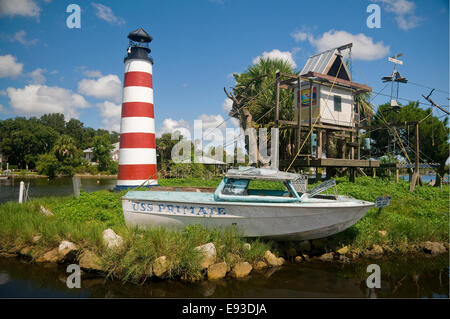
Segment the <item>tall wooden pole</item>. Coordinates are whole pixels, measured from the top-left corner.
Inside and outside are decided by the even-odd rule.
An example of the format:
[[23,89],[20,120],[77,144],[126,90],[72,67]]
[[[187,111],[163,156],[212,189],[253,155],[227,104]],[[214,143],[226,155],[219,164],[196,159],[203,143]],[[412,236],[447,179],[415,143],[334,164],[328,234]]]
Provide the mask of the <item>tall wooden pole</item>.
[[312,80],[310,80],[310,94],[309,113],[309,126],[310,132],[309,139],[310,149],[311,159],[313,155],[313,141],[312,136],[313,132],[312,123],[312,113],[313,95],[313,87]]
[[299,75],[297,82],[297,93],[298,91],[297,98],[297,139],[296,137],[297,145],[296,152],[297,154],[299,150],[301,145],[301,79]]
[[275,143],[275,147],[271,149],[275,149],[275,154],[271,154],[272,156],[272,168],[278,170],[279,168],[279,110],[280,88],[280,82],[279,84],[280,73],[281,72],[277,71],[276,76],[276,98],[275,113],[274,124],[275,132],[275,136],[272,136],[272,143]]
[[419,123],[418,121],[415,125],[416,140],[415,147],[415,167],[410,186],[410,191],[411,193],[414,189],[418,179],[419,179],[420,174],[419,173],[419,167],[420,169],[419,162],[420,161],[419,154],[419,149],[420,151],[419,142]]

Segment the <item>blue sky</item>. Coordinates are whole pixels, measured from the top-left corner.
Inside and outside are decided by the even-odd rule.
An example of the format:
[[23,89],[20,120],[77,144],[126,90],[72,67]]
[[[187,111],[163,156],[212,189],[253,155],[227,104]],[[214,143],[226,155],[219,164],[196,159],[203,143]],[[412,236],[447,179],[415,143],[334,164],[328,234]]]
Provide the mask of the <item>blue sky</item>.
[[[207,125],[213,126],[227,118],[227,105],[223,88],[233,86],[232,74],[242,72],[261,56],[279,57],[290,61],[297,69],[301,68],[309,56],[321,50],[354,41],[353,58],[353,78],[356,82],[369,84],[376,93],[385,87],[380,78],[392,72],[393,64],[387,61],[388,56],[402,52],[404,64],[399,70],[410,82],[435,88],[434,101],[448,107],[449,76],[449,4],[447,0],[418,1],[406,0],[283,1],[243,0],[147,1],[76,1],[0,0],[0,119],[18,116],[36,116],[53,111],[63,112],[67,118],[74,117],[94,128],[118,129],[120,118],[121,90],[123,78],[123,60],[128,45],[127,34],[141,25],[154,39],[150,45],[154,62],[153,75],[156,128],[159,133],[181,127],[192,128],[194,119],[203,119]],[[418,100],[426,106],[426,102],[420,95],[429,93],[429,89],[411,84],[401,86],[399,96],[411,100]],[[68,29],[66,8],[71,2],[81,6],[81,29]],[[368,29],[366,8],[371,2],[381,7],[381,28]],[[376,105],[387,101],[389,97],[380,95],[373,100]],[[389,85],[381,94],[391,94]],[[435,110],[434,114],[442,116],[443,112]]]

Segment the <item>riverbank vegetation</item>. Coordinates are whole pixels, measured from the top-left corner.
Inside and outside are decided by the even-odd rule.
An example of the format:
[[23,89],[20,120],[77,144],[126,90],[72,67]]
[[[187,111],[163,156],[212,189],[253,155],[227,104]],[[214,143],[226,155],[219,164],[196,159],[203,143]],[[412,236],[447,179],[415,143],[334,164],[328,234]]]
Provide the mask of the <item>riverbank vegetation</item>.
[[[339,193],[365,200],[374,201],[377,196],[392,195],[391,205],[380,210],[372,208],[363,219],[345,231],[325,239],[300,242],[276,242],[242,238],[235,229],[222,229],[208,230],[199,226],[192,226],[181,230],[158,228],[147,230],[127,227],[124,222],[120,199],[126,192],[101,191],[90,193],[82,192],[80,197],[55,197],[37,198],[21,205],[11,202],[0,205],[0,247],[3,252],[18,252],[25,247],[33,247],[28,252],[33,261],[57,246],[64,240],[72,242],[80,248],[79,252],[88,251],[100,257],[103,272],[108,276],[134,282],[141,282],[152,276],[149,271],[159,257],[165,256],[166,270],[161,278],[188,278],[192,280],[202,278],[201,254],[194,248],[212,242],[217,252],[216,263],[224,262],[231,268],[239,262],[247,262],[255,268],[259,262],[265,262],[266,251],[270,250],[276,254],[298,262],[318,258],[330,254],[332,260],[341,255],[356,258],[372,251],[378,246],[378,254],[402,254],[422,251],[424,242],[436,242],[444,244],[448,251],[449,234],[448,195],[450,190],[447,184],[441,189],[428,186],[418,187],[410,194],[408,182],[393,183],[386,179],[362,177],[351,183],[345,178],[337,178],[337,188]],[[217,187],[219,179],[206,180],[192,178],[183,180],[183,185],[172,179],[158,181],[164,186]],[[106,248],[101,233],[110,228],[123,239],[122,249],[113,250]],[[41,212],[43,207],[54,215],[48,217]]]
[[[12,119],[0,120],[0,151],[3,157],[2,166],[0,170],[8,168],[10,170],[22,169],[33,170],[39,174],[46,175],[52,177],[59,175],[72,175],[76,173],[88,173],[95,174],[103,172],[113,174],[117,174],[117,163],[111,160],[110,152],[113,144],[119,141],[119,133],[100,129],[86,128],[80,120],[72,119],[66,122],[63,114],[53,113],[44,115],[39,118],[33,117],[28,118],[18,117]],[[94,157],[99,165],[92,165],[83,158],[83,149],[92,148]],[[106,148],[108,156],[104,156]]]

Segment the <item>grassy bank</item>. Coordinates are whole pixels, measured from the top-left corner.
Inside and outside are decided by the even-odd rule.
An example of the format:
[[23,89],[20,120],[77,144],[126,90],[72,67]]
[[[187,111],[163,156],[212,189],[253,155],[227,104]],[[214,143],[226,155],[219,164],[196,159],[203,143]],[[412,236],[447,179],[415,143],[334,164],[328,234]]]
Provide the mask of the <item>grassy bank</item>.
[[[195,247],[212,241],[217,249],[217,262],[225,261],[230,266],[239,261],[246,261],[254,265],[259,261],[264,260],[264,251],[269,250],[282,254],[293,248],[300,254],[297,243],[275,243],[258,240],[252,241],[250,250],[244,248],[244,243],[249,240],[240,237],[233,229],[215,230],[207,230],[198,226],[188,227],[182,231],[159,228],[144,230],[126,227],[123,219],[120,198],[125,192],[98,191],[93,193],[82,193],[80,198],[66,197],[51,197],[34,199],[30,202],[21,205],[11,202],[0,205],[0,248],[5,251],[26,246],[32,246],[31,256],[35,258],[56,247],[63,240],[69,240],[83,249],[87,249],[100,256],[103,267],[109,276],[139,283],[148,277],[148,269],[159,256],[167,256],[169,268],[166,277],[175,278],[183,276],[194,279],[202,276],[200,272],[199,261],[200,257]],[[369,249],[375,244],[382,246],[387,252],[402,253],[417,250],[420,243],[427,241],[449,243],[449,187],[445,185],[443,190],[430,186],[418,187],[413,193],[409,193],[409,184],[405,182],[395,183],[386,180],[366,177],[356,179],[356,183],[349,183],[344,177],[337,180],[339,193],[370,201],[381,195],[392,195],[391,206],[384,208],[379,214],[377,209],[371,209],[365,217],[355,225],[343,232],[323,240],[312,241],[312,248],[321,248],[321,252],[335,251],[344,246],[359,250]],[[220,179],[208,180],[190,178],[181,180],[172,179],[158,181],[163,186],[217,187]],[[123,237],[124,245],[120,250],[107,250],[102,241],[102,232],[107,228],[111,228]],[[54,216],[46,216],[40,213],[41,205],[53,212]],[[279,184],[261,183],[255,187],[271,186],[279,188]],[[38,235],[42,237],[37,243],[33,242],[33,238]]]

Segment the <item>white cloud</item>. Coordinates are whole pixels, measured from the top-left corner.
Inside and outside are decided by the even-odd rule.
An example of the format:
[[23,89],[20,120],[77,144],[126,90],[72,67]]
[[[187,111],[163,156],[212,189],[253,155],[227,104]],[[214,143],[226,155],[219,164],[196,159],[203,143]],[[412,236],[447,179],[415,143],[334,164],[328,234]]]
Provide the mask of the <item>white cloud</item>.
[[96,70],[85,70],[82,72],[84,76],[96,78],[102,77],[102,73],[100,71]]
[[16,0],[12,1],[8,0],[0,0],[0,16],[8,16],[12,17],[16,15],[30,17],[35,17],[39,19],[40,12],[41,10],[39,6],[32,0]]
[[233,102],[231,99],[227,98],[226,97],[222,105],[223,110],[228,113],[229,112],[230,112],[232,108]]
[[5,110],[4,106],[1,104],[0,105],[0,112],[4,112]]
[[54,86],[53,88],[45,85],[31,84],[26,86],[22,89],[9,87],[6,89],[10,102],[11,107],[16,114],[30,116],[38,116],[47,113],[62,113],[68,118],[76,118],[78,115],[78,109],[89,107],[89,103],[81,95],[74,93],[70,90]]
[[92,7],[93,6],[97,9],[96,16],[101,19],[106,21],[111,24],[115,24],[120,25],[125,23],[125,21],[123,18],[115,16],[115,15],[110,7],[97,3],[92,3]]
[[291,33],[291,35],[297,42],[304,41],[308,38],[309,34],[307,32],[299,31],[297,32],[295,32]]
[[[352,52],[352,56],[354,59],[367,60],[374,60],[382,58],[388,55],[390,47],[381,41],[375,43],[373,39],[362,33],[356,34],[352,34],[346,31],[334,30],[332,29],[322,34],[321,36],[315,37],[311,34],[308,34],[306,38],[312,46],[316,47],[317,51],[320,52],[349,43],[353,43]],[[295,35],[292,36],[296,39]]]
[[106,100],[111,101],[118,103],[121,101],[122,93],[122,88],[121,81],[117,75],[110,74],[96,79],[82,79],[78,84],[78,91],[83,94],[94,97],[98,99]]
[[42,74],[48,71],[46,69],[38,68],[28,74],[29,77],[31,78],[30,83],[35,84],[44,84],[46,81],[46,77]]
[[38,41],[38,39],[34,39],[30,40],[31,39],[26,39],[26,32],[23,30],[22,30],[15,33],[11,40],[13,42],[18,42],[25,46],[30,46],[35,45]]
[[417,27],[422,19],[415,15],[415,10],[416,6],[414,2],[406,0],[375,0],[375,2],[380,2],[383,6],[386,11],[394,14],[399,28],[405,31]]
[[21,74],[21,73],[23,69],[23,64],[17,62],[17,58],[16,57],[9,54],[8,55],[0,56],[0,78],[5,77],[15,77]]
[[292,52],[286,51],[281,51],[277,49],[275,49],[267,53],[266,51],[260,56],[255,57],[252,62],[255,64],[257,64],[261,58],[266,58],[284,60],[288,63],[294,68],[298,67],[297,66],[292,56]]
[[184,119],[176,120],[175,120],[171,118],[167,118],[163,120],[162,127],[158,133],[157,134],[158,138],[159,137],[163,134],[168,133],[170,134],[178,130],[181,134],[182,135],[186,137],[192,135],[191,133],[189,124]]
[[108,101],[104,101],[103,103],[98,103],[97,106],[100,110],[101,116],[102,118],[103,128],[112,131],[120,132],[121,108],[121,104],[116,104]]

